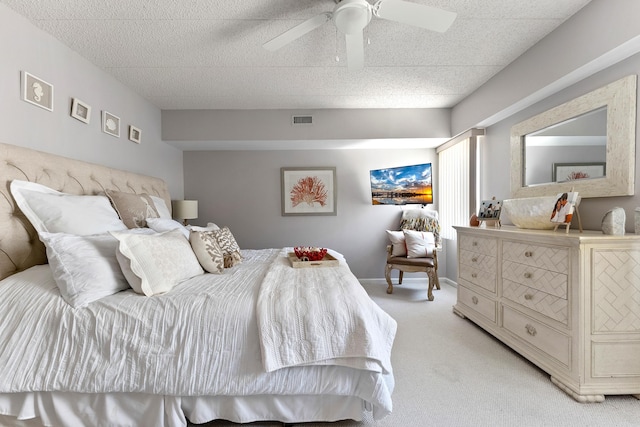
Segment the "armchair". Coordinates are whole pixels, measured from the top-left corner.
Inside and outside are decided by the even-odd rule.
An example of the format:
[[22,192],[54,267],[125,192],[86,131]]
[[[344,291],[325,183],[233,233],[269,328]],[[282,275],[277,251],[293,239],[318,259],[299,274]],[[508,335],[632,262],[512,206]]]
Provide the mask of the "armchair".
[[433,301],[433,288],[440,289],[437,271],[438,265],[437,252],[441,247],[440,228],[437,211],[422,209],[413,209],[403,211],[400,227],[401,231],[387,231],[391,244],[387,246],[387,257],[385,271],[385,277],[388,285],[387,294],[393,293],[393,284],[391,280],[391,272],[394,268],[399,271],[398,285],[402,284],[404,272],[426,272],[428,277],[428,289],[427,296],[429,301]]

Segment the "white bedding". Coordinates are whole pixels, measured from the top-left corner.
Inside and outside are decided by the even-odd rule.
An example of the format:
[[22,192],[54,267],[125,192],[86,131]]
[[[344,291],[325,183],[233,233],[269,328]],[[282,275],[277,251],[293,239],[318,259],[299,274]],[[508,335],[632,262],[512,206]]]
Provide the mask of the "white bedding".
[[[390,412],[393,377],[388,359],[395,332],[395,322],[372,302],[346,267],[340,269],[350,278],[341,285],[344,294],[359,298],[364,304],[366,316],[374,316],[373,330],[362,332],[357,321],[359,347],[355,353],[343,346],[327,346],[327,336],[315,332],[336,332],[325,324],[320,329],[309,323],[304,329],[313,333],[305,338],[321,337],[319,349],[330,350],[327,357],[297,358],[314,353],[292,350],[293,359],[287,359],[282,366],[302,363],[306,366],[279,369],[278,362],[267,371],[263,365],[256,313],[256,306],[262,286],[273,296],[275,286],[288,295],[286,300],[274,302],[266,312],[295,310],[294,320],[299,320],[301,311],[311,314],[309,302],[331,308],[334,303],[322,302],[322,294],[330,295],[319,282],[291,293],[293,288],[262,280],[267,276],[282,277],[278,271],[286,260],[286,249],[243,250],[244,262],[221,275],[205,274],[181,283],[166,295],[145,297],[126,290],[74,310],[62,300],[47,265],[34,267],[0,282],[0,384],[0,393],[38,392],[109,393],[145,393],[167,396],[198,397],[212,396],[307,395],[355,396],[371,404],[374,418],[381,418]],[[328,279],[319,270],[341,270],[337,269],[299,269],[320,280]],[[293,336],[286,335],[285,342],[296,342]],[[355,369],[343,365],[346,357]],[[352,323],[343,322],[347,329],[354,330]],[[303,298],[295,292],[307,293]]]

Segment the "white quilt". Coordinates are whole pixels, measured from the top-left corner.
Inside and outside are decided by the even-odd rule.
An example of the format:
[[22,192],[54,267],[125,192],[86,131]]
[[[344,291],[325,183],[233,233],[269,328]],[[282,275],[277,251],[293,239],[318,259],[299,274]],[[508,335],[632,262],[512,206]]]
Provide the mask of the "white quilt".
[[257,312],[263,361],[267,372],[287,367],[314,364],[325,364],[338,365],[384,373],[392,373],[390,356],[397,325],[395,321],[371,300],[343,260],[338,267],[324,268],[291,268],[286,248],[268,270],[262,285],[257,307]]
[[[266,394],[293,395],[312,395],[321,394],[357,396],[372,404],[374,417],[379,419],[390,412],[393,381],[389,359],[396,323],[372,302],[345,266],[335,269],[306,269],[310,280],[308,288],[291,287],[283,274],[286,250],[269,249],[243,252],[244,262],[221,275],[205,274],[179,284],[168,294],[148,298],[127,290],[74,310],[62,300],[47,265],[34,267],[0,282],[0,393],[39,391],[65,391],[85,393],[125,392],[180,396],[246,396]],[[294,343],[292,349],[275,351],[269,344],[260,344],[258,326],[270,323],[255,316],[258,299],[268,301],[260,311],[279,325],[271,331],[263,327],[262,336],[270,336],[271,344]],[[361,312],[349,303],[341,307],[335,299],[323,300],[320,294],[330,295],[327,286],[337,287],[344,299],[356,297],[365,304]],[[331,270],[349,277],[338,285],[313,281],[340,279],[317,270]],[[352,332],[357,339],[351,345],[328,335]],[[329,310],[327,318],[317,322],[320,305]],[[287,324],[287,320],[315,320],[308,324]],[[261,347],[266,348],[264,369]],[[275,297],[280,291],[285,299],[278,301]],[[262,286],[268,293],[259,298]],[[296,364],[305,366],[278,369]]]

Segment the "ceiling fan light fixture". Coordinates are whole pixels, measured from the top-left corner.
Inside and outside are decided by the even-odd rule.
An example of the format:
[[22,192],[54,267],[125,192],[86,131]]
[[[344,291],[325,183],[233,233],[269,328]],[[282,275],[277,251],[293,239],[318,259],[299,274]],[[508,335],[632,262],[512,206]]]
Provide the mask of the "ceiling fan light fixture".
[[333,21],[338,30],[344,34],[351,34],[351,35],[359,33],[368,25],[372,17],[372,12],[370,4],[365,0],[343,0],[335,6],[333,13]]

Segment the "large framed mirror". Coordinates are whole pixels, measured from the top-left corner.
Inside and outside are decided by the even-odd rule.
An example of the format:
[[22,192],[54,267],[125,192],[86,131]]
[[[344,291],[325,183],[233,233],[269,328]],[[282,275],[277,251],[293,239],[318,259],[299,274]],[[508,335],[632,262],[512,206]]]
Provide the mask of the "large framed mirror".
[[537,115],[512,127],[511,132],[511,196],[515,198],[554,195],[558,193],[573,190],[583,198],[633,195],[635,178],[636,98],[637,76],[631,75]]

